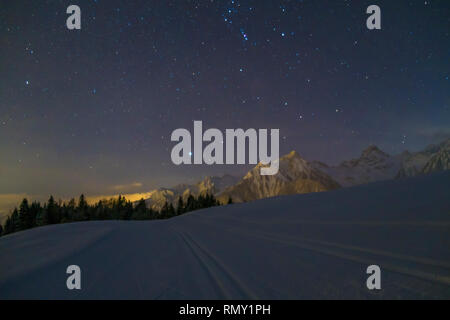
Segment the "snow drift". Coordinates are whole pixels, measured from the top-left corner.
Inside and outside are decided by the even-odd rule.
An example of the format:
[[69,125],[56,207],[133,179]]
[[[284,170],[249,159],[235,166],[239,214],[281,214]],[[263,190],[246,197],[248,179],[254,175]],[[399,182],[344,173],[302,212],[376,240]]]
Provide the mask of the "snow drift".
[[[332,298],[379,299],[416,298],[421,299],[450,298],[450,171],[425,176],[373,183],[367,185],[320,193],[286,196],[202,210],[168,220],[154,221],[110,221],[86,222],[47,226],[13,234],[0,238],[0,299],[224,299],[273,299]],[[366,268],[373,263],[381,267],[381,291],[369,291],[366,286]],[[66,285],[66,267],[74,264],[81,267],[81,290],[67,290]]]

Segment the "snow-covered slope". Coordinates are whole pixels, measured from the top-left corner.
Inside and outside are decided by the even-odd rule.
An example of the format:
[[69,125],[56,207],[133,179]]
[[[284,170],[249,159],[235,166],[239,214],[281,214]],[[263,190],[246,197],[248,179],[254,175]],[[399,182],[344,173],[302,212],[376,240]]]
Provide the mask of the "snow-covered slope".
[[[278,197],[246,203],[205,209],[168,220],[150,221],[108,221],[75,223],[43,227],[0,237],[0,299],[22,298],[95,299],[296,299],[308,298],[398,299],[404,298],[423,299],[433,298],[450,299],[450,192],[450,171],[434,174],[382,182],[328,192]],[[373,264],[381,266],[381,291],[369,291],[366,286],[366,268]],[[66,268],[74,263],[81,268],[81,290],[68,290]]]
[[263,165],[259,164],[247,173],[240,182],[228,188],[216,197],[224,203],[230,197],[236,202],[240,202],[251,201],[281,195],[296,194],[325,191],[331,190],[339,188],[339,185],[329,176],[321,171],[314,168],[305,160],[300,157],[294,150],[292,152],[284,156],[279,159],[279,170],[277,174],[273,175],[261,175],[260,170]]

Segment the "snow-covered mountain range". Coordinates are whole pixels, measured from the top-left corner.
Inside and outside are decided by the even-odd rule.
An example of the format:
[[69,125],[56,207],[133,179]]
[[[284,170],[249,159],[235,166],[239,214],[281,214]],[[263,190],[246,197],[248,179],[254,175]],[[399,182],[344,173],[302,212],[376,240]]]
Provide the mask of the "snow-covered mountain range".
[[239,178],[231,175],[225,175],[221,177],[211,177],[209,176],[194,184],[180,184],[172,188],[161,188],[151,191],[149,196],[146,200],[147,206],[157,210],[161,209],[166,201],[175,205],[177,199],[181,196],[185,200],[191,195],[196,197],[200,195],[212,194],[217,195],[226,189],[226,188],[235,184],[239,181]]
[[450,138],[437,145],[430,145],[422,151],[413,153],[406,151],[398,155],[389,155],[373,145],[362,151],[360,157],[343,162],[335,167],[318,161],[308,161],[302,158],[297,152],[293,151],[279,159],[279,172],[272,176],[260,176],[260,168],[262,164],[257,165],[241,178],[228,175],[221,177],[207,177],[194,185],[181,184],[171,188],[161,188],[150,192],[150,197],[146,199],[147,205],[155,209],[160,209],[166,201],[175,204],[179,196],[186,200],[189,195],[197,196],[201,194],[213,194],[222,202],[226,202],[230,196],[234,202],[244,202],[281,195],[306,193],[326,191],[344,187],[359,185],[377,181],[396,179],[430,173],[449,169]]
[[437,145],[431,145],[424,149],[423,151],[412,154],[409,153],[404,156],[405,158],[400,169],[396,178],[411,176],[415,176],[421,174],[428,174],[432,172],[447,170],[449,169],[449,161],[450,143],[450,139],[447,140]]
[[377,147],[372,145],[363,151],[360,157],[358,158],[343,162],[337,166],[330,166],[316,161],[312,162],[312,166],[328,174],[340,184],[344,187],[368,183],[375,181],[386,180],[395,176],[401,165],[401,157],[393,157],[382,151]]
[[230,197],[237,202],[243,202],[266,198],[281,195],[307,193],[325,191],[340,188],[339,184],[334,181],[329,175],[313,167],[296,152],[292,152],[284,156],[279,159],[279,170],[277,174],[273,175],[261,175],[260,171],[261,164],[259,164],[251,170],[236,184],[228,188],[217,196],[219,200],[223,202]]

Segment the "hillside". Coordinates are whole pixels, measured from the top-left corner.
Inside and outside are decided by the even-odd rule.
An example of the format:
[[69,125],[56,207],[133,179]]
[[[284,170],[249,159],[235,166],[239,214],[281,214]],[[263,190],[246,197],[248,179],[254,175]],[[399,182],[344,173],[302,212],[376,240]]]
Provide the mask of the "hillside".
[[[0,299],[22,298],[29,299],[265,299],[401,299],[450,299],[450,254],[448,249],[450,220],[450,199],[449,195],[450,171],[398,180],[380,182],[328,192],[277,197],[241,204],[210,208],[168,220],[144,222],[120,221],[85,222],[48,226],[0,237]],[[379,265],[382,271],[382,291],[368,291],[366,287],[366,267],[373,264]],[[66,267],[73,264],[79,265],[82,271],[82,290],[66,290]]]

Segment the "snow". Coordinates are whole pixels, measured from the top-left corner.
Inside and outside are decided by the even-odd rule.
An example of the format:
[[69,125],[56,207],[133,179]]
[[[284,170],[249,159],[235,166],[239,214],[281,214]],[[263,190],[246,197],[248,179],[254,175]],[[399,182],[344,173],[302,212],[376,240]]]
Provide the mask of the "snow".
[[[279,197],[197,211],[173,219],[160,221],[104,221],[75,223],[43,227],[6,236],[0,238],[0,299],[24,298],[29,299],[300,299],[345,299],[450,298],[450,171],[441,173],[398,180],[380,182],[328,192]],[[373,263],[381,267],[381,291],[371,291],[366,288],[366,268]],[[81,290],[67,290],[66,285],[66,267],[73,264],[81,266]]]

